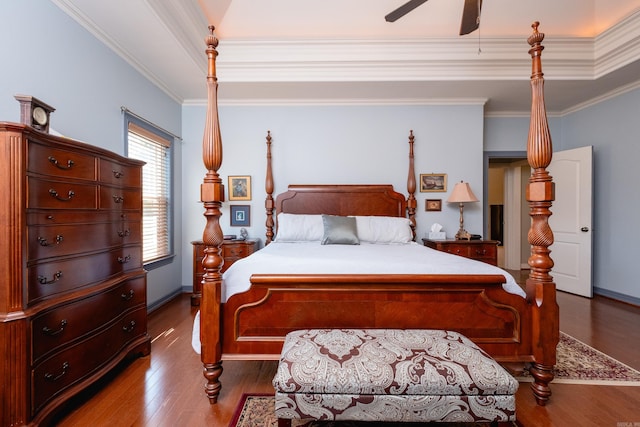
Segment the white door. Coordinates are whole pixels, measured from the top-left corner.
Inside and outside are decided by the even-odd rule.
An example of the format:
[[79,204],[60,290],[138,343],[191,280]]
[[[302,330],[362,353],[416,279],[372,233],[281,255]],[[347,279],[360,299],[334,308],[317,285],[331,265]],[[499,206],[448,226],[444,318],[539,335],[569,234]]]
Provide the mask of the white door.
[[575,149],[553,153],[552,161],[548,169],[555,183],[555,199],[551,208],[552,214],[549,219],[549,223],[554,235],[554,243],[550,248],[554,266],[551,273],[558,290],[564,291],[592,298],[592,145]]

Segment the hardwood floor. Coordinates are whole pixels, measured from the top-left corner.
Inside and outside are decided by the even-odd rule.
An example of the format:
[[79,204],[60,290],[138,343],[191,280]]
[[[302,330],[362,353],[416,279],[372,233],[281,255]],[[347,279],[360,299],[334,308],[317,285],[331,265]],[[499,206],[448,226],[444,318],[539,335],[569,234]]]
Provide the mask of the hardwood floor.
[[[117,374],[105,380],[75,401],[57,420],[58,426],[109,426],[168,426],[227,426],[243,393],[274,393],[270,382],[275,373],[276,362],[224,361],[223,386],[218,404],[210,405],[203,392],[204,381],[199,356],[190,348],[192,321],[196,311],[190,305],[190,295],[183,294],[149,315],[149,330],[153,340],[151,355],[125,363]],[[567,385],[563,384],[552,384],[553,395],[546,407],[536,406],[528,384],[521,384],[517,394],[517,417],[522,426],[606,426],[615,427],[640,425],[640,387]],[[640,370],[640,308],[601,297],[592,300],[558,292],[561,330],[635,368]]]

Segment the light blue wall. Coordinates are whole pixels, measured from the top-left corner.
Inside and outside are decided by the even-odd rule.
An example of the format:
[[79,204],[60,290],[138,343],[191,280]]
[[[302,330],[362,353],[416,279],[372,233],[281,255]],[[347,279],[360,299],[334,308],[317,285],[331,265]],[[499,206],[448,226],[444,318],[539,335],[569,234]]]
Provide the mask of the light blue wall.
[[[20,118],[18,102],[13,97],[17,94],[32,95],[57,109],[51,116],[51,129],[65,135],[124,155],[123,119],[120,107],[124,106],[172,133],[181,134],[181,106],[165,94],[49,1],[35,0],[2,0],[2,23],[0,27],[0,50],[3,56],[0,77],[0,120],[18,122]],[[148,279],[148,302],[152,305],[181,288],[181,245],[177,244],[178,256],[173,264],[150,272]],[[180,188],[181,164],[181,143],[176,145],[176,164],[177,190]],[[181,210],[176,212],[176,241],[181,242]],[[181,205],[180,191],[177,191],[177,206]]]
[[640,90],[635,90],[569,115],[563,119],[562,136],[562,148],[567,149],[590,145],[594,146],[594,207],[593,222],[594,244],[594,284],[596,292],[618,298],[620,294],[635,297],[635,303],[640,303],[640,285],[636,268],[640,251],[637,246],[640,236],[638,225],[638,212],[640,212],[640,181],[637,176],[640,158]]
[[[527,140],[530,121],[528,117],[489,117],[485,118],[485,126],[484,143],[485,151],[491,152],[506,151],[512,152],[517,151],[522,152],[526,152]],[[548,122],[552,141],[555,151],[557,151],[561,142],[562,132],[562,120],[557,117],[548,117]]]
[[[264,182],[266,167],[266,133],[271,130],[275,194],[285,191],[288,184],[330,184],[343,183],[392,184],[398,192],[407,193],[409,131],[413,129],[415,137],[415,173],[447,173],[449,190],[445,193],[417,193],[417,235],[420,240],[435,221],[442,224],[449,236],[455,235],[459,225],[458,206],[444,203],[456,181],[468,181],[479,199],[483,201],[483,152],[483,105],[431,105],[426,106],[220,106],[220,123],[223,142],[223,162],[220,174],[226,184],[228,175],[252,175],[252,201],[231,203],[251,205],[251,225],[248,230],[250,236],[265,240],[265,195]],[[201,238],[205,223],[198,193],[205,171],[201,156],[201,142],[203,137],[205,106],[184,106],[183,111],[183,124],[185,143],[183,192],[185,202],[183,206],[184,236],[183,251],[191,251],[189,241]],[[465,228],[472,233],[482,233],[482,202],[465,207]],[[443,199],[443,212],[425,212],[425,201],[428,197]],[[239,227],[230,227],[227,202],[220,223],[225,234],[239,234]],[[185,285],[191,282],[190,260],[184,259],[183,280]]]

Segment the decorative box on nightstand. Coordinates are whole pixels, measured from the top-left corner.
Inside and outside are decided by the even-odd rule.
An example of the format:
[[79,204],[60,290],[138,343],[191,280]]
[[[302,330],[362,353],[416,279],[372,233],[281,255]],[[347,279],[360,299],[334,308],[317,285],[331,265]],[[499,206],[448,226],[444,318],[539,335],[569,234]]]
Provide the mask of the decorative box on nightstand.
[[[247,239],[245,240],[224,240],[222,247],[222,255],[224,259],[224,263],[221,272],[224,273],[234,262],[251,254],[258,249],[259,239]],[[192,241],[193,249],[193,293],[191,299],[191,304],[195,306],[200,304],[201,292],[201,286],[204,273],[202,262],[204,255],[204,245],[202,241]]]
[[497,251],[498,241],[490,240],[458,240],[454,239],[438,240],[434,240],[423,238],[423,245],[441,251],[485,262],[493,265],[497,265]]

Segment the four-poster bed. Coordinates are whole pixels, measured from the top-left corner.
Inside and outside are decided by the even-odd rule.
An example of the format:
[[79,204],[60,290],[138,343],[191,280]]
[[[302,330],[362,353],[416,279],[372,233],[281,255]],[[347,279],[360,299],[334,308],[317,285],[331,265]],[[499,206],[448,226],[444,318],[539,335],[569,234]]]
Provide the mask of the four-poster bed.
[[[208,103],[203,145],[203,159],[207,172],[201,188],[201,196],[207,221],[202,239],[205,246],[200,323],[201,356],[206,380],[205,391],[212,404],[217,401],[221,389],[222,359],[278,359],[286,332],[304,328],[422,328],[455,330],[469,337],[499,362],[529,368],[534,378],[532,389],[538,403],[544,405],[549,397],[559,335],[555,286],[549,273],[553,265],[548,248],[554,241],[548,222],[553,195],[553,182],[546,169],[551,159],[551,146],[543,97],[543,80],[540,59],[544,35],[538,32],[535,22],[533,35],[528,38],[532,60],[532,114],[527,149],[529,163],[533,170],[527,191],[532,221],[529,237],[532,250],[529,262],[531,273],[523,296],[504,291],[505,275],[467,272],[460,274],[438,272],[430,274],[370,273],[353,274],[341,273],[326,274],[314,273],[252,274],[249,290],[231,295],[225,294],[221,272],[222,258],[220,252],[223,235],[219,222],[224,194],[222,181],[217,172],[222,162],[222,146],[218,121],[215,64],[217,42],[212,27],[206,40],[208,60]],[[275,239],[273,214],[314,215],[408,217],[413,230],[415,226],[415,173],[413,169],[413,133],[409,138],[409,172],[406,198],[389,186],[320,185],[290,186],[287,192],[273,198],[273,175],[271,169],[271,133],[267,137],[266,211],[267,243]]]

